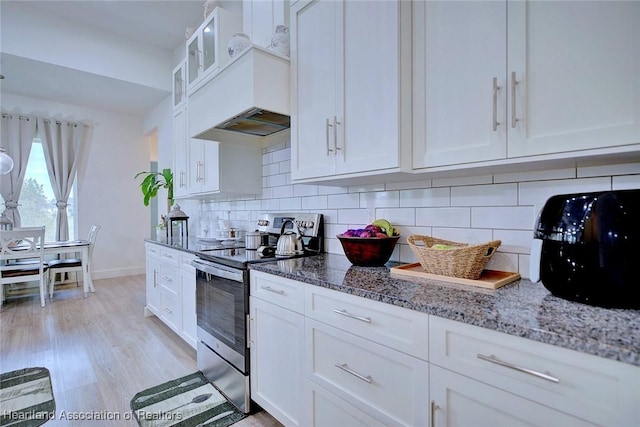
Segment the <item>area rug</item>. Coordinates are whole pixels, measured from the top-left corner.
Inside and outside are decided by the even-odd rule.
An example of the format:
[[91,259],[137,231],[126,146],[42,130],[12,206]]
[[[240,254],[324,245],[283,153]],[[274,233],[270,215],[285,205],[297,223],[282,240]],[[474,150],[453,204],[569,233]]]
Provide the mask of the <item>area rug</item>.
[[131,409],[140,427],[226,427],[244,418],[245,414],[237,410],[204,376],[200,371],[192,374],[170,381],[137,393],[130,402]]
[[43,367],[31,367],[0,374],[0,426],[25,427],[37,427],[55,417],[55,403],[49,370]]

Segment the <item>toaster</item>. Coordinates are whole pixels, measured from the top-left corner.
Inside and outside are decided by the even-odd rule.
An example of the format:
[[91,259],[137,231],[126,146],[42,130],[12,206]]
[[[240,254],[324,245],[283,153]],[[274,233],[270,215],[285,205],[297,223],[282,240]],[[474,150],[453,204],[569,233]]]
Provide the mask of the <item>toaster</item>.
[[536,219],[530,261],[530,279],[534,282],[539,281],[554,295],[565,299],[602,307],[640,309],[640,190],[625,190],[557,195],[548,199]]

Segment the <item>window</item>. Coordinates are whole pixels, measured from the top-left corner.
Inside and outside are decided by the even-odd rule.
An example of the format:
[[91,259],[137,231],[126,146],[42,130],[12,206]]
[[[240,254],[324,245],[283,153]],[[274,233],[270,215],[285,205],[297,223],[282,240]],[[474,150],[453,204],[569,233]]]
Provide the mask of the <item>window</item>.
[[[23,184],[19,200],[19,209],[23,227],[45,225],[45,241],[56,240],[56,217],[57,213],[56,200],[48,174],[42,145],[39,138],[35,138],[33,141]],[[76,239],[76,209],[75,180],[68,202],[67,210],[69,225],[69,240]]]

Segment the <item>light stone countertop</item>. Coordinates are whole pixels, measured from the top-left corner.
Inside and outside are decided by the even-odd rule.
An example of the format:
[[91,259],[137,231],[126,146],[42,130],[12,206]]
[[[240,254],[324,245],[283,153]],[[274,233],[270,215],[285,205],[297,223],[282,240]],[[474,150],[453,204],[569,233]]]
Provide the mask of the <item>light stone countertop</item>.
[[606,309],[569,301],[554,296],[540,283],[534,283],[523,279],[493,290],[426,279],[392,277],[389,268],[401,264],[389,263],[383,267],[354,267],[343,255],[325,254],[304,258],[290,259],[249,265],[251,269],[391,304],[537,341],[635,365],[640,367],[640,310],[616,309]]

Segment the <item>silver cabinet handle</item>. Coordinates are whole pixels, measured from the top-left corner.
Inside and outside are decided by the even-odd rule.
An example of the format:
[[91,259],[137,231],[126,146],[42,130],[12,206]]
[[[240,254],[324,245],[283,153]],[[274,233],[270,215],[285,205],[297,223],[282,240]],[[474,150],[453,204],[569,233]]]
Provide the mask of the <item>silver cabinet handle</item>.
[[516,125],[518,121],[516,115],[516,87],[518,83],[516,79],[516,73],[514,70],[511,74],[511,127],[516,129]]
[[185,185],[184,179],[185,173],[184,171],[180,171],[180,187],[184,187]]
[[332,311],[337,314],[338,314],[351,318],[368,323],[371,323],[371,318],[369,317],[363,317],[351,314],[345,310],[341,310],[335,309]]
[[356,377],[361,380],[370,384],[372,383],[372,377],[369,375],[365,376],[356,372],[349,368],[347,364],[345,363],[343,364],[335,363],[334,366]]
[[429,409],[431,409],[430,413],[431,419],[430,427],[435,427],[435,413],[439,408],[439,407],[433,399],[430,404],[431,408]]
[[163,278],[165,281],[172,282],[172,279],[171,278],[167,276],[163,276]]
[[341,122],[338,122],[336,116],[333,117],[334,137],[334,147],[336,151],[336,152],[342,148],[338,146],[338,135],[337,126],[341,124]]
[[329,141],[330,137],[329,132],[329,128],[333,126],[334,125],[330,124],[329,118],[326,118],[326,144],[327,156],[334,150],[330,148],[330,144]]
[[493,131],[497,131],[497,128],[500,123],[498,122],[497,117],[497,101],[498,92],[500,88],[497,83],[497,77],[493,77],[493,122],[492,127]]
[[268,286],[261,286],[261,289],[271,292],[276,293],[282,295],[284,294],[284,291],[282,290],[277,290],[272,288]]
[[153,274],[153,284],[154,288],[157,287],[157,270],[154,269]]
[[508,362],[503,361],[499,359],[493,354],[488,356],[480,354],[477,354],[477,358],[486,361],[521,372],[529,374],[555,383],[559,383],[559,379],[548,374],[532,370],[512,364]]
[[166,308],[163,308],[163,309],[166,313],[173,314],[173,311],[168,308],[164,307]]

